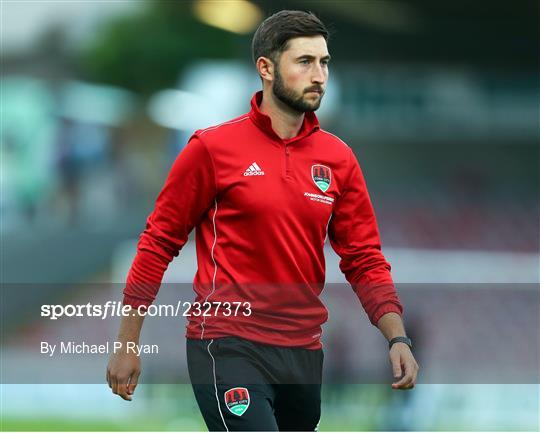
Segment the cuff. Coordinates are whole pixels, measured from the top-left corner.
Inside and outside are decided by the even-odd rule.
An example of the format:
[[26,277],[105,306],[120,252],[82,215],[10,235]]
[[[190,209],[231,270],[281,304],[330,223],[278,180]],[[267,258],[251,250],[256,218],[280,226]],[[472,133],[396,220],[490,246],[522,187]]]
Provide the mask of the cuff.
[[393,302],[387,302],[380,305],[375,311],[370,318],[371,323],[376,327],[380,318],[384,315],[391,312],[395,312],[401,316],[403,312],[403,307],[400,305]]
[[136,309],[140,307],[141,307],[141,310],[146,310],[148,306],[152,304],[152,301],[150,301],[129,295],[124,295],[123,301],[123,305],[129,305],[133,308]]

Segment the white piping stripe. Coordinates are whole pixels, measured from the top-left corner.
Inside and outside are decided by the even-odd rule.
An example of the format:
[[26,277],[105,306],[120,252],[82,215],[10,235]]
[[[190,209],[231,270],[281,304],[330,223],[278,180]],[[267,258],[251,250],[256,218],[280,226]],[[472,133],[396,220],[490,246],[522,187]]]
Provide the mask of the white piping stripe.
[[321,129],[319,129],[320,131],[330,135],[337,139],[345,145],[345,146],[350,147],[347,143],[345,143],[342,139],[331,133],[325,130]]
[[248,169],[248,171],[257,171],[253,165],[252,163]]
[[[328,238],[328,230],[331,219],[333,215],[333,213],[331,213],[326,226],[326,234],[325,238],[323,242],[323,247],[324,249],[324,244]],[[326,285],[326,282],[327,281],[323,282],[323,286],[320,293],[319,292],[319,296],[320,298],[325,289]],[[321,331],[321,335],[322,337],[322,333]],[[320,423],[320,419],[319,417],[319,421]],[[318,429],[318,424],[317,427]],[[318,431],[317,429],[316,431]]]
[[327,223],[326,228],[326,234],[325,238],[323,242],[324,244],[327,241],[328,237],[328,229],[330,221],[332,217],[332,215],[331,213]]
[[236,123],[247,119],[249,118],[249,115],[246,115],[245,117],[238,119],[225,122],[222,123],[214,126],[209,127],[201,131],[199,135],[201,135],[208,131],[212,130],[224,125]]
[[229,431],[224,419],[223,414],[221,410],[218,394],[217,385],[216,373],[215,364],[215,360],[212,354],[211,355],[210,346],[214,340],[212,339],[209,343],[207,347],[207,350],[212,359],[213,367],[213,378],[214,382],[215,394],[217,404],[219,413],[221,417],[223,423],[227,432]]
[[256,169],[256,170],[261,171],[261,168],[256,164],[258,163],[254,162],[253,165]]
[[[214,251],[217,240],[216,223],[215,221],[218,208],[217,201],[217,197],[215,200],[215,205],[213,218],[214,240],[211,251],[211,256],[214,266],[214,271],[212,283],[212,290],[207,296],[204,302],[205,306],[209,298],[215,291],[215,283],[217,271],[217,266],[214,255]],[[204,328],[206,317],[207,316],[203,315],[203,321],[201,324],[201,340],[203,339],[204,333]]]

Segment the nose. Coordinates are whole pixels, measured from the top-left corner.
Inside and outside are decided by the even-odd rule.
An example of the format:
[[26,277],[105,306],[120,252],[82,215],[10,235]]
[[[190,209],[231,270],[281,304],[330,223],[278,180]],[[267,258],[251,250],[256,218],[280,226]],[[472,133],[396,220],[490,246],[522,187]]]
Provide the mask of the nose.
[[324,84],[324,83],[326,79],[326,72],[321,64],[317,63],[314,63],[314,69],[312,73],[312,82],[315,83],[320,84]]

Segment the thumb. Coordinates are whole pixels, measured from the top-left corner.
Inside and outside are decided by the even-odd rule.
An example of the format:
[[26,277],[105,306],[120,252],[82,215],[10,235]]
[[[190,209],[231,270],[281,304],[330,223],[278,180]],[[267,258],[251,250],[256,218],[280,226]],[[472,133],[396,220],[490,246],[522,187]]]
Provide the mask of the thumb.
[[140,374],[141,373],[137,371],[132,374],[130,381],[128,385],[127,390],[128,394],[133,394],[138,383],[138,379]]

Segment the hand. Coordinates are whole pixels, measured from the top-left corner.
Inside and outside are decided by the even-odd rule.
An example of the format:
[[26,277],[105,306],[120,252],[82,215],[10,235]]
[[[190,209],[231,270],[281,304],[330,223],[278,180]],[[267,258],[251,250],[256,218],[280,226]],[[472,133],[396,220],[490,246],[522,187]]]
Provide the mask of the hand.
[[113,393],[118,395],[124,399],[124,400],[131,401],[136,388],[141,369],[140,358],[135,354],[119,352],[112,355],[107,366],[106,380]]
[[392,345],[389,353],[390,363],[391,361],[394,379],[400,379],[392,384],[392,388],[397,389],[410,389],[414,387],[416,382],[419,367],[408,345],[407,344],[398,342]]

